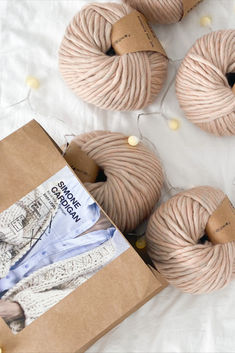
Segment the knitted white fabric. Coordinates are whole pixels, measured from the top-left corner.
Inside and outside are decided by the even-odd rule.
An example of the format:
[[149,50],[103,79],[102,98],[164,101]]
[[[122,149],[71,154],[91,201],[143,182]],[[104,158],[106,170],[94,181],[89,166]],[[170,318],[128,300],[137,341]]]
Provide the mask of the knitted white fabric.
[[[50,186],[47,184],[47,189],[42,185],[25,196],[6,210],[0,213],[0,278],[5,277],[9,271],[11,266],[13,266],[38,240],[49,225],[51,221],[54,217],[57,211],[59,203],[58,199],[50,192]],[[53,202],[54,207],[47,207],[46,203],[46,199],[43,195],[45,194],[49,195],[51,202]]]
[[17,302],[19,303],[24,311],[25,320],[16,320],[11,323],[10,326],[14,333],[21,331],[24,327],[28,325],[51,308],[94,274],[113,259],[115,254],[115,246],[113,243],[112,238],[100,246],[90,251],[72,258],[64,260],[42,268],[21,281],[4,295],[1,299]]

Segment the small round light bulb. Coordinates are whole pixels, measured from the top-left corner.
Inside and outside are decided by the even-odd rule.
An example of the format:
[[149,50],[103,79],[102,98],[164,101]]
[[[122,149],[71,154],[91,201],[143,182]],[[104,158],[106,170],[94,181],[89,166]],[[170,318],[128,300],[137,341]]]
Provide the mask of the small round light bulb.
[[138,145],[140,141],[140,139],[138,137],[134,136],[130,136],[128,139],[128,143],[129,145],[134,147]]
[[142,249],[146,248],[146,244],[147,246],[146,242],[145,237],[141,237],[141,238],[137,240],[135,244],[137,249],[143,250]]
[[203,16],[200,20],[200,25],[203,27],[208,27],[210,26],[212,22],[212,18],[209,16]]
[[168,125],[170,129],[175,131],[179,129],[180,127],[180,121],[177,119],[172,119],[168,121]]
[[38,89],[40,85],[40,83],[38,79],[32,76],[28,76],[26,79],[26,83],[30,88],[34,89]]

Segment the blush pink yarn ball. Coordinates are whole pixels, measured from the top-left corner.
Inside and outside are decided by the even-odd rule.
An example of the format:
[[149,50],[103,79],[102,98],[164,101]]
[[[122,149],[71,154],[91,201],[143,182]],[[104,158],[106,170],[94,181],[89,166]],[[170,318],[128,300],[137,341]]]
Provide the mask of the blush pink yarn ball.
[[235,73],[235,30],[220,30],[206,35],[199,39],[190,50],[181,65],[177,75],[176,84],[176,92],[180,105],[188,119],[201,128],[213,134],[221,136],[235,134],[235,95],[232,91],[227,79],[226,74],[231,73]]
[[67,85],[81,98],[85,101],[101,108],[108,110],[128,111],[141,109],[147,106],[154,101],[162,86],[166,76],[168,59],[159,53],[149,51],[125,54],[120,56],[116,55],[110,56],[106,54],[111,48],[111,37],[112,25],[123,17],[127,15],[133,10],[128,5],[112,3],[94,3],[85,7],[76,15],[68,26],[59,51],[59,65],[60,71]]
[[183,0],[122,0],[127,4],[134,8],[143,14],[151,23],[166,24],[176,23],[180,21],[183,16]]
[[104,131],[96,131],[84,134],[76,137],[73,141],[103,170],[106,177],[106,181],[85,184],[88,190],[118,227],[121,231],[126,232],[134,230],[141,222],[150,216],[153,208],[159,199],[163,182],[163,174],[160,162],[153,152],[140,142],[137,146],[133,147],[128,144],[128,137],[120,133]]
[[162,205],[151,217],[147,230],[147,238],[148,252],[156,267],[165,278],[173,285],[185,292],[197,294],[210,292],[221,288],[227,285],[231,280],[235,272],[235,242],[230,242],[225,244],[213,245],[209,240],[204,243],[200,243],[200,239],[204,236],[207,223],[210,216],[218,207],[225,197],[223,192],[211,187],[198,187],[187,191],[183,192],[175,196]]

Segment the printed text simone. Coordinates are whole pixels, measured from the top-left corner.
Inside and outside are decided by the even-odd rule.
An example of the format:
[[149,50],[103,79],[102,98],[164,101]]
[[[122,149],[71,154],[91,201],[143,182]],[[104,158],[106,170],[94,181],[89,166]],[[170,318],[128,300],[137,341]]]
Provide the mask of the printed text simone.
[[51,189],[52,192],[57,198],[68,214],[70,214],[75,221],[75,222],[79,222],[81,219],[77,213],[76,213],[75,209],[78,209],[81,205],[76,199],[73,194],[68,188],[62,180],[58,184]]

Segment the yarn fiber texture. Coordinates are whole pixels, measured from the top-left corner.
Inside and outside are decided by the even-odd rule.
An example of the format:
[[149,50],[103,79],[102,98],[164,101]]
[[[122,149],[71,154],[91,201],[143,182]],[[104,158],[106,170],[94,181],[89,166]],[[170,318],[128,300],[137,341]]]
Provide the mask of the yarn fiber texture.
[[143,14],[151,23],[166,24],[177,23],[182,19],[183,15],[183,0],[122,0],[127,4],[134,8]]
[[134,10],[126,4],[106,3],[102,4],[98,3],[94,3],[84,7],[73,19],[68,26],[59,51],[59,65],[60,71],[67,85],[81,98],[85,101],[106,110],[129,111],[141,109],[152,103],[161,89],[167,73],[167,65],[168,61],[166,57],[159,53],[150,51],[125,54],[120,56],[116,55],[110,56],[106,54],[112,48],[111,39],[112,25]]
[[235,30],[221,30],[206,35],[197,40],[193,47],[192,47],[183,61],[179,69],[176,80],[176,92],[180,105],[188,119],[201,128],[206,131],[219,136],[231,135],[235,135],[235,95],[232,91],[227,79],[226,74],[231,73],[235,73]]
[[197,294],[211,292],[227,285],[234,275],[235,271],[234,256],[235,258],[235,242],[223,244],[213,245],[209,240],[204,243],[199,241],[205,234],[206,225],[210,216],[218,207],[225,197],[224,193],[220,190],[209,187],[199,187],[180,193],[160,206],[160,208],[151,216],[146,235],[149,254],[153,261],[155,266],[170,283],[185,292]]
[[128,144],[128,137],[120,133],[104,131],[94,131],[76,137],[73,141],[91,158],[95,161],[98,166],[103,170],[106,177],[106,181],[85,184],[88,190],[101,206],[111,219],[118,227],[121,231],[126,232],[133,230],[144,220],[150,215],[153,208],[159,199],[163,182],[163,175],[161,165],[155,154],[141,143],[134,147]]

